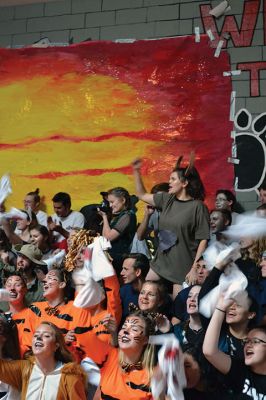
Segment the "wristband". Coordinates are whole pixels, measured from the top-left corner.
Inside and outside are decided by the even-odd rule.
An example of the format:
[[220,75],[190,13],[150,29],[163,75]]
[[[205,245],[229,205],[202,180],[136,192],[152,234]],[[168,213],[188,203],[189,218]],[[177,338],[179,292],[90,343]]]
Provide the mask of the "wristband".
[[223,313],[226,313],[226,311],[216,307],[216,311],[217,310]]

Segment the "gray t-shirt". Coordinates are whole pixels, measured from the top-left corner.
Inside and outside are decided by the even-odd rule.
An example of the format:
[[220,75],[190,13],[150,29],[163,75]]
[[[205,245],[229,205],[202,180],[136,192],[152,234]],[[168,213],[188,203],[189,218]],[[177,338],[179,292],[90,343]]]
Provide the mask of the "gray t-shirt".
[[182,284],[194,261],[198,246],[201,240],[209,240],[209,215],[207,207],[199,200],[193,200],[183,201],[179,200],[173,195],[166,193],[156,193],[154,197],[155,206],[161,211],[159,222],[159,236],[166,231],[172,233],[171,246],[169,249],[162,251],[159,247],[152,263],[152,269],[162,277],[174,283]]

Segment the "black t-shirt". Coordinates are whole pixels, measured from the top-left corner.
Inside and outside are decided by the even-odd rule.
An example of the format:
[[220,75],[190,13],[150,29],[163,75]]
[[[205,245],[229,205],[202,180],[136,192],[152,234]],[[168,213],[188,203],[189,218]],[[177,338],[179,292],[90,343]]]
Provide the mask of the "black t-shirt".
[[225,339],[228,347],[227,346],[227,350],[225,352],[231,356],[232,357],[237,358],[243,360],[244,358],[244,347],[243,342],[241,339],[234,337],[230,332],[228,328]]
[[266,375],[260,375],[255,373],[251,371],[249,367],[239,360],[232,358],[232,364],[229,373],[225,376],[228,384],[235,394],[234,398],[240,400],[266,400]]

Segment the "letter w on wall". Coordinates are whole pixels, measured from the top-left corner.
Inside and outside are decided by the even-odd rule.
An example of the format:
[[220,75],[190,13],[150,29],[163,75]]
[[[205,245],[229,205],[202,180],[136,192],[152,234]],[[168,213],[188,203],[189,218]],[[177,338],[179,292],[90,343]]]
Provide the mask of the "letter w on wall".
[[[212,7],[209,5],[200,5],[201,16],[205,32],[211,30],[216,40],[212,42],[215,47],[220,39],[222,39],[224,34],[229,34],[235,47],[246,47],[251,46],[253,36],[259,13],[260,4],[260,0],[245,0],[242,18],[241,22],[241,26],[239,29],[236,19],[237,18],[233,15],[226,16],[225,15],[223,25],[219,34],[218,31],[216,21],[214,17],[208,14]],[[227,46],[227,42],[225,39],[223,47],[226,48]]]

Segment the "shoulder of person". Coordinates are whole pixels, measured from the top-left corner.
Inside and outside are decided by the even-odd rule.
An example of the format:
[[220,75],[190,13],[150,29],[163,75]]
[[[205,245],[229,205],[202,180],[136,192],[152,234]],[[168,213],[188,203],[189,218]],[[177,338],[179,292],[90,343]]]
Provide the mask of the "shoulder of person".
[[45,212],[41,210],[39,210],[36,215],[37,216],[47,216],[49,215]]
[[68,215],[71,215],[72,214],[74,216],[84,217],[84,216],[81,212],[73,210],[70,212],[72,213]]
[[195,205],[196,206],[202,208],[207,208],[206,204],[201,200],[199,199],[194,199],[193,202]]

